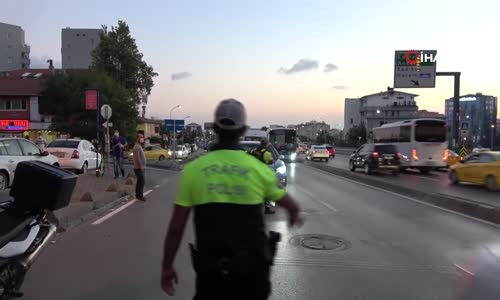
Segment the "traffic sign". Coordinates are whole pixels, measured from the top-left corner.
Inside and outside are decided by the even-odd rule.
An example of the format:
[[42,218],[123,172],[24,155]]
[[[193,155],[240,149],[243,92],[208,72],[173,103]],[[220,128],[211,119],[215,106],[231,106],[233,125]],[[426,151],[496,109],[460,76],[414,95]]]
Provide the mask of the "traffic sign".
[[468,121],[462,121],[461,124],[461,130],[468,130],[470,125],[470,122]]
[[103,123],[102,126],[105,127],[112,127],[113,125],[113,123],[107,121]]
[[101,108],[100,113],[101,111],[101,116],[105,119],[110,119],[112,115],[112,110],[110,106],[106,104],[104,104]]
[[464,157],[468,154],[468,150],[464,145],[461,149],[460,147],[459,154],[460,156]]
[[408,50],[406,51],[395,51],[394,78],[394,88],[435,88],[436,72],[436,64],[437,50]]
[[97,110],[98,100],[98,90],[92,89],[89,89],[85,90],[85,106],[86,110]]
[[182,120],[166,119],[165,121],[164,119],[165,128],[169,131],[173,131],[174,129],[174,122],[175,124],[175,130],[176,132],[181,131],[184,129],[184,120]]

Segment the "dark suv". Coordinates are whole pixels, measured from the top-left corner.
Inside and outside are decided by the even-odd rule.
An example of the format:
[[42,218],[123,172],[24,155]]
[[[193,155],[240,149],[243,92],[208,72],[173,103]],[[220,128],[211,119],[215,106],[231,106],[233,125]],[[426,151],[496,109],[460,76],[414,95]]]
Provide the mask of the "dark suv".
[[370,174],[374,171],[379,170],[386,170],[392,172],[393,175],[399,175],[401,155],[397,150],[396,146],[383,144],[364,144],[351,154],[349,161],[349,167],[351,171],[354,171],[358,168],[362,168],[366,174]]

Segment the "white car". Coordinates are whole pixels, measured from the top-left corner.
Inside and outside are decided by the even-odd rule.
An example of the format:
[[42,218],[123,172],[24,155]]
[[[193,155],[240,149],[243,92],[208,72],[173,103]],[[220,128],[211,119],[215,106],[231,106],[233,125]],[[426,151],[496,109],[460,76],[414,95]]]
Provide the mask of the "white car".
[[98,154],[94,146],[88,140],[70,139],[58,139],[53,141],[46,147],[46,151],[58,158],[60,167],[66,169],[75,170],[80,173],[86,173],[89,168],[96,169],[100,164],[102,159],[101,154]]
[[189,155],[189,152],[186,146],[184,145],[180,145],[176,147],[175,156],[176,159],[187,159]]
[[311,160],[319,159],[319,160],[328,162],[330,155],[330,154],[327,148],[323,145],[313,145],[306,153],[306,160]]
[[45,151],[42,152],[40,148],[28,140],[19,138],[0,138],[0,190],[10,187],[14,179],[14,173],[18,163],[22,161],[37,160],[53,165],[59,166],[58,159]]

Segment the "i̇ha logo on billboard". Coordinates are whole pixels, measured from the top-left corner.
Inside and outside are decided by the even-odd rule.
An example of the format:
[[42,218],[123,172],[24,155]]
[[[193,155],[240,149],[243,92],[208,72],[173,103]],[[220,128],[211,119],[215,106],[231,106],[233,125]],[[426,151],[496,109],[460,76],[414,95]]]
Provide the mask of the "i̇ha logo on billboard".
[[420,66],[421,63],[435,63],[437,58],[437,54],[433,53],[426,53],[423,51],[418,52],[414,50],[410,50],[405,53],[405,58],[406,62],[410,65]]

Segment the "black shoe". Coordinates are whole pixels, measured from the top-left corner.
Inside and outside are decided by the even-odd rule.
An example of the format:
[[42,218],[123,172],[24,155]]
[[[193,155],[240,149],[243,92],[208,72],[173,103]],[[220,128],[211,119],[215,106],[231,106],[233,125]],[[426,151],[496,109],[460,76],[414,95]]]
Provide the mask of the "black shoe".
[[265,210],[265,212],[263,213],[268,214],[275,214],[275,211],[272,209],[268,207],[266,207]]
[[145,202],[146,202],[146,198],[144,197],[136,197],[138,201],[139,200]]

